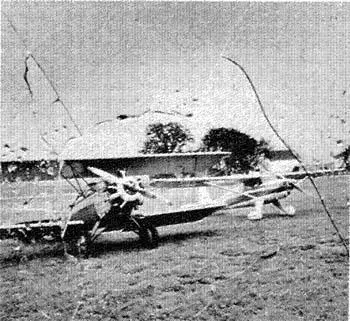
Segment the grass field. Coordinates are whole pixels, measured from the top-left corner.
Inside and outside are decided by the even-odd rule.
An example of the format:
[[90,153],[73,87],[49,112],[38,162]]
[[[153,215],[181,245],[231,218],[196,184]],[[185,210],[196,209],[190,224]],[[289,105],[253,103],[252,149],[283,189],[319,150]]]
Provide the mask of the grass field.
[[[104,235],[98,243],[93,257],[73,263],[62,259],[62,249],[59,244],[39,245],[18,248],[16,241],[1,241],[0,246],[1,278],[1,303],[0,320],[250,320],[332,320],[337,321],[348,320],[348,257],[326,215],[317,201],[295,191],[289,199],[298,210],[294,217],[283,217],[275,214],[274,208],[267,207],[265,218],[257,223],[246,220],[247,210],[227,210],[196,223],[160,228],[160,247],[150,250],[142,249],[132,234],[111,233]],[[317,178],[317,183],[343,235],[348,239],[349,211],[346,198],[349,194],[349,176]],[[11,198],[18,202],[14,193],[8,190],[1,194],[7,197],[5,209],[11,209]],[[51,197],[47,190],[40,201],[46,204]],[[8,219],[8,214],[2,210],[2,220]],[[311,187],[306,183],[306,190],[313,194]]]

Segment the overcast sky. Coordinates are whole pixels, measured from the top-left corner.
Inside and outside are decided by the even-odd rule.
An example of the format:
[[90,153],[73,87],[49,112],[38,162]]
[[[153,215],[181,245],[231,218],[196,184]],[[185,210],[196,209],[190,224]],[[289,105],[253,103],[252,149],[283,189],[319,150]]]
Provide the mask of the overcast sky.
[[[257,138],[263,137],[277,147],[281,147],[264,120],[247,81],[237,68],[220,57],[223,54],[239,62],[249,73],[273,122],[282,135],[305,160],[329,159],[330,152],[339,150],[339,139],[349,144],[350,44],[350,4],[346,3],[215,3],[81,2],[26,2],[16,3],[2,2],[2,11],[10,18],[28,47],[57,87],[62,99],[70,109],[80,128],[87,133],[95,123],[124,114],[140,113],[146,109],[191,112],[203,128],[218,127],[233,127]],[[23,78],[26,50],[3,14],[1,24],[1,143],[13,146],[30,145],[33,138],[28,134],[36,121],[27,110],[32,101]]]

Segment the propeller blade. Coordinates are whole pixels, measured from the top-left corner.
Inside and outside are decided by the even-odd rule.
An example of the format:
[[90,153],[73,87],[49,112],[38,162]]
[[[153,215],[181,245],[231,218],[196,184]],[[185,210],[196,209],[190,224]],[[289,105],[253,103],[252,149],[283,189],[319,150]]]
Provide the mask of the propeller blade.
[[93,173],[109,183],[113,184],[114,183],[118,184],[119,183],[124,185],[132,190],[133,190],[140,193],[144,196],[148,198],[161,200],[162,201],[169,205],[172,205],[172,202],[161,196],[146,190],[146,189],[139,188],[129,183],[126,179],[122,179],[114,175],[100,169],[98,169],[94,167],[88,167],[89,170]]
[[144,196],[148,198],[155,199],[160,197],[157,197],[157,195],[146,190],[142,189],[136,189],[134,190],[140,193]]
[[100,169],[93,167],[87,167],[89,171],[103,179],[105,181],[111,184],[116,183],[122,183],[122,180],[116,176],[109,173]]
[[306,194],[306,192],[301,188],[300,187],[293,183],[290,184],[297,190],[302,193]]

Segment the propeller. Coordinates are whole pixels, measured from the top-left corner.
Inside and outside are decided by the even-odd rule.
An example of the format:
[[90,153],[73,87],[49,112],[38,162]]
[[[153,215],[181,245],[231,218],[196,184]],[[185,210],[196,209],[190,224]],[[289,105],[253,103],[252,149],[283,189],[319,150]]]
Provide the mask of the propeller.
[[317,198],[316,196],[311,194],[307,192],[299,186],[308,178],[306,177],[301,180],[298,181],[293,179],[289,179],[285,178],[286,181],[295,189],[302,193],[311,198]]
[[100,169],[93,167],[88,167],[89,172],[90,171],[101,178],[105,181],[111,184],[118,184],[123,183],[121,178],[118,177]]
[[306,177],[302,178],[304,179],[299,180],[288,178],[283,175],[279,173],[275,173],[274,175],[281,180],[279,181],[281,182],[285,182],[289,184],[295,189],[311,198],[317,198],[316,196],[311,194],[307,192],[299,186],[308,178]]
[[144,188],[139,187],[134,184],[135,179],[132,177],[118,177],[103,170],[93,167],[88,167],[88,171],[89,170],[93,173],[98,176],[105,181],[111,184],[121,184],[128,188],[129,189],[135,192],[138,192],[145,197],[152,199],[156,199],[160,200],[164,202],[168,205],[172,205],[172,203],[167,199],[161,196],[149,191]]

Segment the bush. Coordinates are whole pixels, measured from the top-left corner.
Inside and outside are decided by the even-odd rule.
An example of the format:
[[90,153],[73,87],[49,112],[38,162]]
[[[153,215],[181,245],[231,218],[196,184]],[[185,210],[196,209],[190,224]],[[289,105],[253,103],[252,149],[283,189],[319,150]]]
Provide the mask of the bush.
[[208,133],[202,139],[204,151],[227,151],[232,153],[225,161],[226,172],[246,172],[255,168],[258,160],[258,156],[263,153],[268,157],[269,151],[268,143],[264,140],[258,141],[246,134],[240,132],[232,128],[223,128],[210,129]]
[[141,152],[146,154],[155,153],[168,153],[181,152],[184,145],[189,142],[194,140],[190,132],[180,124],[173,122],[166,123],[168,124],[157,123],[149,125],[147,131],[147,139]]

